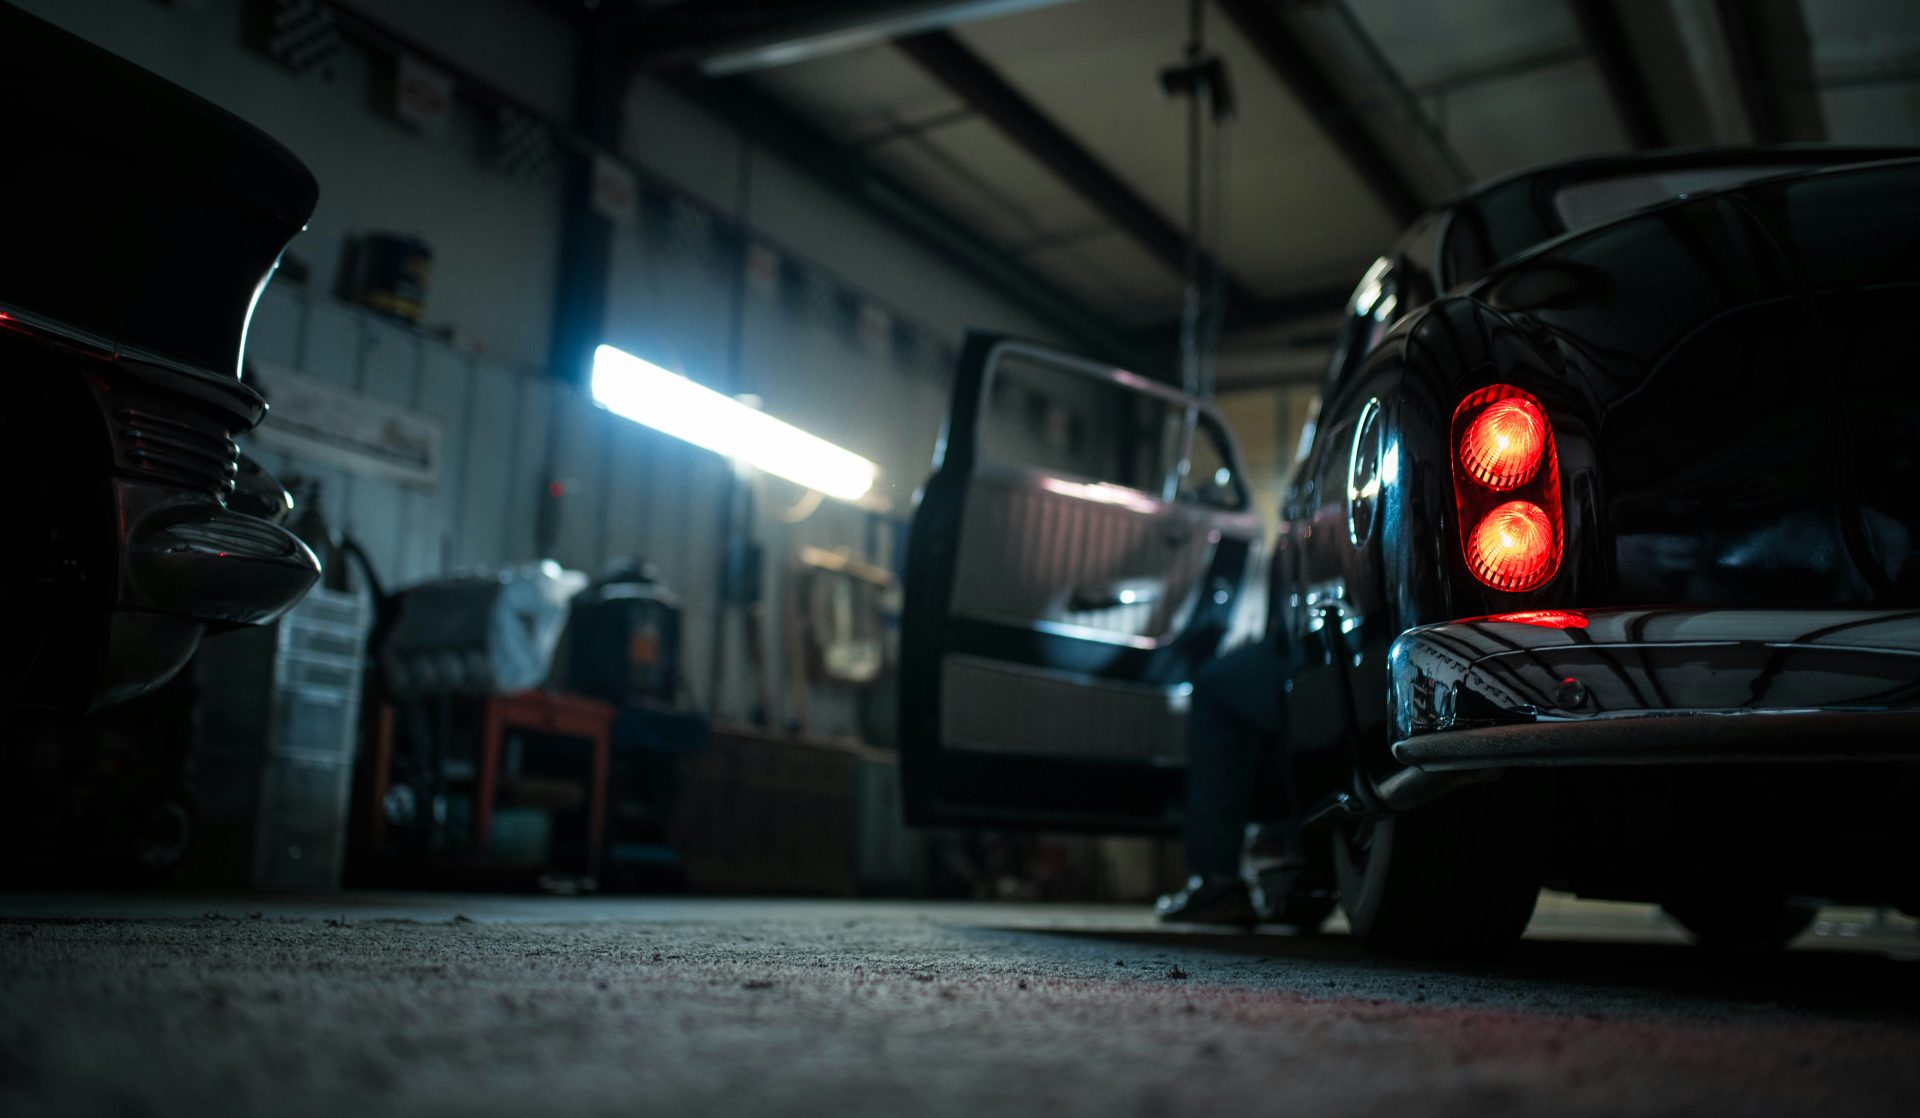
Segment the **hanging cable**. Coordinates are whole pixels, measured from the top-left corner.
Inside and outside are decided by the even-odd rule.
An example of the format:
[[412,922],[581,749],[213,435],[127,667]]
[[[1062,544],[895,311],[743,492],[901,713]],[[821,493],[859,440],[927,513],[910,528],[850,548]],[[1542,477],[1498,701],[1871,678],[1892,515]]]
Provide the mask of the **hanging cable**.
[[[1182,65],[1163,70],[1159,76],[1162,91],[1169,96],[1188,96],[1188,224],[1184,258],[1184,288],[1179,342],[1181,382],[1186,391],[1207,398],[1213,393],[1215,360],[1223,325],[1226,272],[1218,257],[1223,235],[1227,121],[1233,116],[1234,100],[1222,58],[1206,53],[1204,33],[1204,0],[1190,0],[1188,36]],[[1207,152],[1208,127],[1212,128],[1213,154],[1210,161]],[[1213,168],[1210,199],[1207,176],[1210,162]]]
[[1191,393],[1201,393],[1200,332],[1203,296],[1200,273],[1202,265],[1202,111],[1199,69],[1202,47],[1204,0],[1190,0],[1189,36],[1185,51],[1185,90],[1189,97],[1188,128],[1188,225],[1185,256],[1185,281],[1181,327],[1181,377],[1183,389]]

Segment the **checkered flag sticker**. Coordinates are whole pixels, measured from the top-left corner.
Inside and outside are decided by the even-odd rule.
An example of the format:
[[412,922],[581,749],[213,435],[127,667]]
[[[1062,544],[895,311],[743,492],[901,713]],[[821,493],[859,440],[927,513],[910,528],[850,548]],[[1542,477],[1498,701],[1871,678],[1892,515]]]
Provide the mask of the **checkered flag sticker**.
[[806,275],[801,291],[800,304],[802,311],[809,320],[817,324],[827,324],[835,321],[839,294],[837,286],[830,277],[811,269]]
[[666,247],[674,255],[709,264],[713,259],[715,235],[714,218],[706,210],[675,197],[670,204],[666,234]]
[[331,9],[319,0],[251,0],[247,12],[247,39],[252,47],[296,74],[318,73],[331,78],[335,62],[342,48],[342,39]]
[[558,157],[556,141],[552,131],[544,122],[525,112],[509,106],[500,106],[497,111],[493,140],[493,164],[498,171],[519,179],[542,183],[551,181],[557,173]]

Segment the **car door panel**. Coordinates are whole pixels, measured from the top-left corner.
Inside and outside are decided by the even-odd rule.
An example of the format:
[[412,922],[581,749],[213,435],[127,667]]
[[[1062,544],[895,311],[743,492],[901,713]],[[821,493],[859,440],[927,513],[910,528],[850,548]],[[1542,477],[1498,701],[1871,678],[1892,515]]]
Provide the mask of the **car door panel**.
[[[909,822],[1018,825],[1122,831],[1161,831],[1177,824],[1184,765],[1186,708],[1192,674],[1218,650],[1257,553],[1260,520],[1249,511],[1229,437],[1206,405],[1175,390],[1105,366],[990,335],[974,335],[966,346],[940,460],[920,499],[910,540],[902,642],[901,751]],[[1214,476],[1194,482],[1184,476],[1194,432],[1220,445]]]
[[1127,495],[1128,504],[1108,492],[1091,499],[1057,479],[1020,475],[978,477],[970,494],[963,528],[968,544],[961,550],[953,598],[953,614],[979,620],[1049,623],[1097,632],[1118,639],[1163,640],[1190,615],[1199,573],[1210,566],[1217,540],[1193,523],[1188,509],[1170,508],[1141,495]]

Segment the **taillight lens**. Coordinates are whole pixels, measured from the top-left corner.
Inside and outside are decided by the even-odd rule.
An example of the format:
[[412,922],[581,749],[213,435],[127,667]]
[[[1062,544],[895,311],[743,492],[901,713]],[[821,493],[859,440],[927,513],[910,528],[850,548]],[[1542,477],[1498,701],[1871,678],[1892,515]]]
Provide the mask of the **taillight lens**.
[[1547,444],[1547,425],[1539,406],[1529,398],[1517,397],[1497,401],[1487,406],[1469,425],[1461,441],[1460,452],[1461,465],[1471,477],[1494,491],[1512,490],[1532,479],[1538,471]]
[[1471,394],[1456,410],[1453,421],[1454,485],[1464,558],[1475,577],[1494,590],[1522,593],[1543,586],[1556,575],[1563,557],[1564,542],[1557,457],[1551,424],[1537,398],[1511,385],[1494,385]]
[[1488,585],[1497,589],[1513,591],[1530,589],[1544,583],[1552,574],[1558,558],[1553,526],[1545,511],[1531,502],[1515,500],[1499,505],[1484,516],[1474,528],[1468,546],[1468,558],[1474,574]]

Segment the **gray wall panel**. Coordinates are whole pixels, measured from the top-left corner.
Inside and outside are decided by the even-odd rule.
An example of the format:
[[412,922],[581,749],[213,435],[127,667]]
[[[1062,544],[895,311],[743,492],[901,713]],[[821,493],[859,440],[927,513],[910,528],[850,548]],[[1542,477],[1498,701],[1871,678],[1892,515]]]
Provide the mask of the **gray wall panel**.
[[522,376],[516,387],[519,402],[516,433],[513,443],[510,471],[503,494],[506,519],[506,543],[502,559],[508,563],[521,563],[538,557],[535,541],[535,521],[543,489],[551,479],[547,476],[546,457],[554,405],[553,386],[550,381]]
[[298,366],[304,372],[338,386],[351,389],[357,387],[361,348],[362,323],[366,316],[363,312],[322,300],[309,303]]
[[401,577],[406,583],[428,578],[453,565],[453,541],[459,530],[459,506],[466,461],[465,456],[472,390],[471,358],[443,346],[429,342],[421,344],[421,365],[414,403],[416,409],[437,419],[442,427],[441,470],[438,485],[434,489],[409,491],[406,512],[410,528],[401,562]]
[[[402,557],[414,544],[407,538],[412,530],[407,515],[408,491],[400,485],[382,478],[365,476],[353,479],[354,499],[349,528],[365,549],[383,585],[390,588],[405,580],[406,572]],[[404,406],[411,403],[417,385],[421,343],[417,335],[407,328],[372,317],[361,318],[360,357],[356,378],[356,390],[371,398]]]
[[594,573],[601,564],[600,545],[608,413],[592,404],[585,396],[562,389],[555,394],[556,411],[553,428],[558,440],[554,448],[554,473],[565,489],[553,554],[563,565]]
[[637,424],[611,416],[603,497],[604,547],[607,557],[645,552],[648,538],[647,523],[648,474],[651,463],[650,449],[657,436]]
[[249,324],[245,351],[248,359],[296,366],[300,359],[300,344],[306,304],[304,299],[276,283],[270,283],[262,293]]
[[464,468],[450,480],[460,494],[457,512],[459,530],[453,541],[454,566],[461,567],[500,562],[506,556],[508,491],[512,472],[514,439],[520,404],[519,377],[507,368],[487,362],[477,362],[473,370],[470,418],[464,451]]

